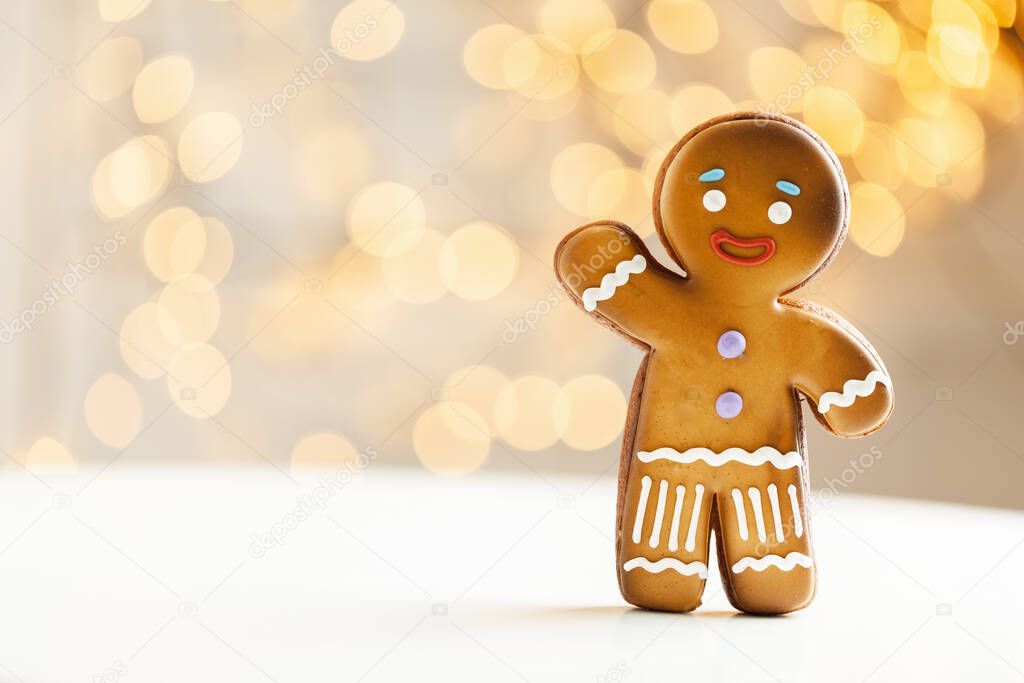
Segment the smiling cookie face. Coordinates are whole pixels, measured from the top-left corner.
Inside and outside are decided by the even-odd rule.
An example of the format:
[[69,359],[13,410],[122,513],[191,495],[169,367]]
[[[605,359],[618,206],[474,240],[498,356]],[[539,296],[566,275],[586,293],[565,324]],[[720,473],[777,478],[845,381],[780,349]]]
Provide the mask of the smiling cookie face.
[[781,294],[802,284],[825,264],[838,247],[845,233],[847,217],[847,189],[840,167],[824,144],[792,120],[756,119],[754,114],[742,114],[715,120],[687,136],[668,159],[654,199],[660,212],[659,232],[670,254],[688,270],[695,284],[735,288],[739,298]]

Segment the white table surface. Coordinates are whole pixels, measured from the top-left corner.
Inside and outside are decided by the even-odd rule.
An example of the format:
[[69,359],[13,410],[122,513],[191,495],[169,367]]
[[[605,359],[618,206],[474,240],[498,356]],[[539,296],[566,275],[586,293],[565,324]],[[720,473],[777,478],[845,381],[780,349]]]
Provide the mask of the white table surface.
[[280,522],[316,482],[302,475],[295,482],[267,465],[236,470],[141,468],[119,463],[88,483],[95,472],[37,478],[10,468],[0,477],[0,681],[217,681],[517,681],[805,680],[809,681],[1012,680],[1024,679],[1024,513],[842,494],[813,520],[820,575],[818,599],[804,612],[781,618],[747,617],[733,612],[720,590],[714,562],[703,607],[689,616],[631,610],[618,595],[612,561],[615,480],[487,474],[456,479],[373,466],[257,558],[250,555],[251,538]]

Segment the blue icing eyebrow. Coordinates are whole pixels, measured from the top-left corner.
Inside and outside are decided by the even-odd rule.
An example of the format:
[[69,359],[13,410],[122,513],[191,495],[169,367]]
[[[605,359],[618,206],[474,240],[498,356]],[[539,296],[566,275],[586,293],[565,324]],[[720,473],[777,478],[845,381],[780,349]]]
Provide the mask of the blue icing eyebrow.
[[783,192],[793,196],[799,195],[801,191],[797,185],[788,181],[780,180],[776,182],[776,187]]
[[701,182],[712,182],[720,180],[725,176],[725,171],[720,168],[714,168],[701,173],[698,179]]

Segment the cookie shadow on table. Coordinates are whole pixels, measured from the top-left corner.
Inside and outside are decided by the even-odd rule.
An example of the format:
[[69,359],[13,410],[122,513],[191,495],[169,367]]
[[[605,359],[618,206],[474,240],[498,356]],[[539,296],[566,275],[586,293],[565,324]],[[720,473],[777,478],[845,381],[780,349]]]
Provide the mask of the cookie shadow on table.
[[544,620],[555,619],[616,619],[625,624],[651,623],[679,618],[684,619],[757,619],[774,618],[757,615],[753,615],[727,609],[698,609],[692,612],[682,613],[650,610],[625,604],[615,605],[556,605],[518,609],[513,612],[516,618]]

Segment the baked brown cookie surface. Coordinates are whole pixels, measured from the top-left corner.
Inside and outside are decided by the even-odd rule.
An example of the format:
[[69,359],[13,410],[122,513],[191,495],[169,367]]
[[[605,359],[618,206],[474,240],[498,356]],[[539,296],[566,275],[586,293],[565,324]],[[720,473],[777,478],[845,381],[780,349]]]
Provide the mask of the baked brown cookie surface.
[[658,264],[632,229],[615,222],[598,222],[579,228],[560,242],[554,265],[560,282],[587,313],[649,351],[637,376],[628,414],[620,468],[616,550],[619,581],[624,598],[635,606],[686,612],[699,606],[706,578],[711,530],[715,531],[722,574],[730,600],[741,611],[772,614],[806,607],[815,592],[815,565],[810,541],[806,455],[800,401],[807,398],[813,414],[826,429],[839,436],[862,436],[881,427],[893,410],[892,382],[878,354],[854,328],[829,310],[784,297],[825,269],[845,238],[849,208],[848,189],[840,164],[826,144],[804,125],[784,117],[739,113],[711,120],[687,134],[666,157],[654,190],[654,220],[661,240],[684,276]]

